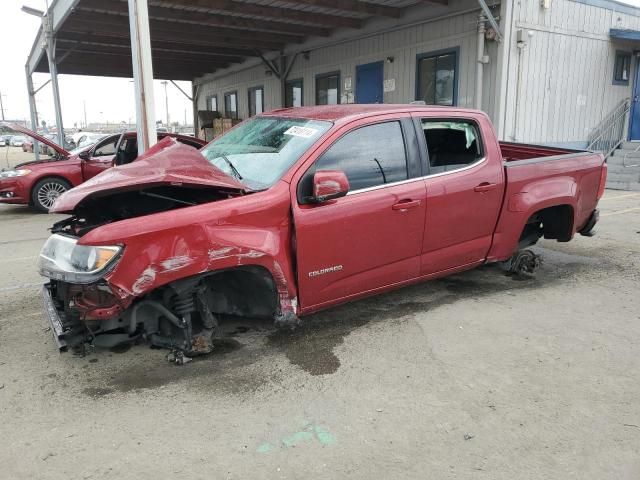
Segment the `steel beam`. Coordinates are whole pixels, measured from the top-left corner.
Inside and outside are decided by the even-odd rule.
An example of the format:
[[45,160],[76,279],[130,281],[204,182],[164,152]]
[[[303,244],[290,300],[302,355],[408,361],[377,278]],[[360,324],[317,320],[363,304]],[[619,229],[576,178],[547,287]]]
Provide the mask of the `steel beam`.
[[492,27],[495,31],[498,42],[502,42],[503,38],[500,28],[491,10],[487,4],[485,0],[478,0],[478,4],[479,3],[484,13]]
[[56,52],[56,43],[55,34],[53,28],[53,22],[49,14],[42,17],[42,28],[45,33],[45,43],[44,47],[47,55],[49,69],[52,88],[58,140],[58,143],[63,149],[65,144],[64,141],[65,137],[61,109],[59,88],[57,75]]
[[[51,20],[53,32],[57,33],[60,28],[67,18],[74,10],[80,0],[55,0],[47,12],[47,14]],[[45,53],[45,49],[43,48],[43,44],[45,37],[42,27],[39,31],[33,44],[27,62],[27,67],[32,74],[36,69],[42,57]]]
[[[232,48],[221,46],[217,46],[214,50],[208,46],[198,45],[191,44],[187,42],[179,42],[163,41],[152,38],[152,52],[164,52],[185,54],[190,55],[223,57],[254,56],[258,56],[253,49],[241,48]],[[76,43],[80,42],[87,46],[94,45],[111,48],[115,50],[125,49],[129,52],[131,45],[128,37],[116,37],[63,31],[58,33],[57,38],[59,43]]]
[[[318,26],[296,24],[282,21],[258,19],[227,15],[216,13],[203,13],[199,11],[193,11],[173,8],[164,4],[163,6],[149,6],[150,20],[189,23],[219,28],[235,28],[247,31],[255,31],[289,33],[305,36],[329,36],[330,29]],[[113,15],[117,14],[126,16],[128,14],[126,4],[119,2],[112,2],[106,3],[102,0],[83,0],[78,9],[82,12],[98,11]]]
[[401,8],[384,5],[383,4],[369,3],[358,0],[296,0],[296,3],[301,4],[320,7],[327,8],[349,12],[358,13],[370,16],[383,16],[395,18],[399,18],[402,12]]
[[[232,0],[171,0],[171,6],[204,9],[211,11],[222,11],[228,13],[243,15],[248,15],[282,21],[291,21],[299,23],[306,23],[314,25],[318,25],[330,28],[340,27],[355,28],[361,28],[363,24],[363,20],[351,17],[298,10],[288,8],[234,1]],[[150,4],[156,6],[167,6],[166,0],[150,0]]]
[[178,86],[174,80],[170,80],[170,81],[185,97],[189,100],[193,102],[193,97],[188,95],[179,85]]

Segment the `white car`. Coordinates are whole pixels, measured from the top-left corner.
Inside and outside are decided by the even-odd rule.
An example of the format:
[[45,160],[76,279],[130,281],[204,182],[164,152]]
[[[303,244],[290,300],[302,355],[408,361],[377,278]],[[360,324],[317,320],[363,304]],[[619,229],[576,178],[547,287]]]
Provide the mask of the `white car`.
[[13,146],[21,147],[25,141],[26,140],[25,137],[21,136],[13,136],[10,141],[10,145]]
[[76,144],[76,148],[87,146],[97,143],[100,140],[110,135],[109,134],[91,133],[86,133],[76,138],[75,142]]

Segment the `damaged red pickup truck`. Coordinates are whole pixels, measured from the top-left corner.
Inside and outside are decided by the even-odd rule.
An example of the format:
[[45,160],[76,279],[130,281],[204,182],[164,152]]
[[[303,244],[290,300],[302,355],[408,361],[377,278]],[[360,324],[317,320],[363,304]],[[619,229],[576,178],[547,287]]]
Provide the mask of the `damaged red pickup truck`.
[[299,317],[347,301],[494,262],[507,261],[513,270],[533,272],[538,258],[526,249],[542,237],[567,242],[577,233],[590,236],[598,217],[596,206],[605,188],[606,166],[601,154],[511,143],[499,143],[487,115],[474,110],[406,105],[340,105],[279,110],[249,119],[198,151],[166,138],[133,163],[113,168],[60,196],[51,211],[72,215],[55,226],[39,257],[39,272],[50,279],[44,290],[45,310],[60,349],[96,342],[101,345],[144,339],[154,345],[175,349],[188,356],[211,352],[221,331],[219,321],[223,315],[274,319],[278,325],[296,325]]

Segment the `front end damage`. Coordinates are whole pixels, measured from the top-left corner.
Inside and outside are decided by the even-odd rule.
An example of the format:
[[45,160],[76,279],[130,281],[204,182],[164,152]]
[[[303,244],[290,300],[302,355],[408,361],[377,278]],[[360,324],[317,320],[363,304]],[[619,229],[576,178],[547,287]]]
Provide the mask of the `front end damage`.
[[[116,269],[97,281],[87,284],[72,283],[64,279],[52,278],[43,288],[44,310],[60,352],[70,350],[82,354],[95,347],[111,347],[124,343],[147,343],[153,346],[179,352],[179,359],[211,353],[222,336],[221,322],[230,317],[257,318],[272,318],[279,325],[293,325],[298,321],[295,302],[290,299],[285,276],[277,266],[275,276],[266,267],[245,262],[253,256],[240,253],[234,256],[234,265],[178,279],[165,284],[156,283],[159,273],[150,276],[144,273],[132,287],[137,286],[138,295],[109,282],[116,279]],[[41,268],[41,272],[52,275],[52,271]],[[155,271],[152,266],[147,271]]]
[[[292,257],[291,230],[288,185],[284,183],[261,193],[246,192],[232,179],[215,170],[195,151],[168,144],[156,154],[156,162],[143,157],[134,170],[130,165],[112,168],[104,174],[101,182],[86,183],[64,194],[54,206],[53,211],[70,214],[69,218],[54,225],[51,236],[42,249],[38,263],[40,274],[50,279],[43,289],[44,309],[59,349],[86,352],[88,347],[109,347],[128,342],[142,342],[176,351],[175,359],[211,353],[222,334],[221,324],[226,317],[270,318],[280,325],[297,324],[297,306]],[[179,165],[174,167],[171,160],[162,157],[166,149],[180,154]]]

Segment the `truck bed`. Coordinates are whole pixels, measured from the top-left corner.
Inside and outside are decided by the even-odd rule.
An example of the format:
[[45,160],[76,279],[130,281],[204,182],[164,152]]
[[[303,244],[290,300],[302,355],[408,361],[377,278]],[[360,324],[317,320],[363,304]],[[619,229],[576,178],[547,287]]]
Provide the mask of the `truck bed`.
[[503,160],[506,162],[525,160],[539,159],[545,157],[563,157],[567,155],[581,155],[589,152],[579,150],[553,147],[518,143],[506,142],[499,142]]
[[570,236],[581,230],[585,225],[596,208],[601,188],[606,177],[606,167],[602,154],[586,151],[504,142],[500,142],[501,151],[504,162],[506,186],[501,214],[494,236],[494,244],[488,257],[488,261],[505,260],[517,249],[517,242],[526,222],[532,214],[545,208],[563,205],[571,209],[573,220]]

